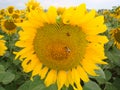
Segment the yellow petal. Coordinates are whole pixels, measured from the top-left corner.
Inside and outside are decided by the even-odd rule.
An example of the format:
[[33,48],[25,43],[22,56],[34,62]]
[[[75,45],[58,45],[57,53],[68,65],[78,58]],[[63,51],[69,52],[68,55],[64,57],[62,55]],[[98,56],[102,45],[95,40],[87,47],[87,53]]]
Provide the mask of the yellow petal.
[[50,86],[50,85],[55,83],[57,78],[57,71],[55,70],[50,70],[50,71],[47,76],[45,80],[45,84],[47,87]]
[[88,82],[89,80],[88,75],[87,74],[81,66],[78,66],[77,69],[78,73],[80,77],[83,81]]
[[57,9],[56,8],[51,6],[48,10],[47,12],[47,16],[49,20],[49,23],[56,23],[57,11]]
[[36,75],[39,74],[42,67],[42,64],[40,63],[39,62],[33,70],[31,78],[32,77]]
[[84,17],[79,20],[79,25],[81,26],[92,20],[95,16],[96,12],[95,10],[91,10],[91,11],[87,13]]
[[33,70],[36,65],[39,61],[36,57],[37,56],[34,55],[30,56],[27,58],[22,62],[22,66],[25,72],[29,72]]
[[39,74],[41,77],[41,79],[44,79],[48,71],[48,67],[43,67],[45,68],[41,69]]
[[[100,25],[104,23],[104,16],[98,16],[96,17],[86,24],[89,26],[93,26],[98,25],[100,24]],[[92,23],[92,24],[91,25],[91,23]]]
[[89,27],[89,29],[86,25],[83,29],[88,35],[94,35],[105,32],[107,29],[107,28],[105,24],[101,25],[97,26],[99,27],[95,26],[97,27]]
[[100,69],[96,66],[95,65],[92,61],[92,63],[87,61],[90,59],[84,59],[84,60],[80,62],[82,66],[82,69],[83,67],[85,71],[89,74],[93,76],[97,76],[97,75],[94,70],[96,69]]
[[87,36],[86,39],[91,42],[104,44],[108,42],[108,40],[106,36],[96,35],[90,35],[92,36]]
[[69,9],[65,10],[62,16],[63,23],[65,24],[69,24],[72,16],[73,16],[74,10],[74,8],[70,7],[72,8],[67,8]]
[[57,80],[58,90],[62,90],[61,89],[65,83],[66,81],[67,76],[66,71],[59,71],[58,73]]
[[72,76],[74,79],[74,83],[75,83],[78,90],[82,90],[82,87],[80,83],[80,77],[77,70],[74,68],[72,70]]
[[73,85],[74,83],[73,78],[71,78],[72,76],[71,70],[70,69],[67,73],[67,79],[65,84],[68,88],[69,84]]
[[84,4],[82,4],[78,6],[75,11],[72,15],[72,17],[70,19],[70,23],[73,25],[79,25],[80,23],[81,17],[82,19],[85,15],[86,11],[86,5]]

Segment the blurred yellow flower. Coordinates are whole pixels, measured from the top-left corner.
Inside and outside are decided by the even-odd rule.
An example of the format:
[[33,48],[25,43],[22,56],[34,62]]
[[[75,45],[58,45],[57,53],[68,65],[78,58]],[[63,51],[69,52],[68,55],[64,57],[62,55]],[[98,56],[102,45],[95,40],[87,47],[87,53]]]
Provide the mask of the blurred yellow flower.
[[17,27],[13,21],[14,20],[9,20],[5,19],[1,21],[1,27],[2,31],[6,32],[7,34],[11,34],[16,32],[16,29]]
[[1,39],[4,37],[1,35],[0,36],[0,56],[3,56],[5,53],[6,48],[7,49],[5,45],[5,41]]
[[4,16],[6,12],[5,13],[5,9],[1,9],[0,11],[0,15]]
[[64,14],[62,13],[64,12],[66,8],[64,7],[65,8],[60,7],[56,9],[58,10],[57,11],[58,15]]
[[15,12],[11,15],[13,19],[18,19],[20,16],[20,14]]
[[9,6],[7,9],[7,15],[9,15],[13,14],[15,7],[13,6]]
[[114,40],[114,45],[116,45],[119,50],[120,48],[120,28],[116,28],[112,30],[111,29],[110,35],[111,33],[111,39]]
[[35,10],[37,8],[41,8],[40,5],[40,3],[35,0],[28,0],[28,3],[26,5],[27,11],[30,12],[31,10]]

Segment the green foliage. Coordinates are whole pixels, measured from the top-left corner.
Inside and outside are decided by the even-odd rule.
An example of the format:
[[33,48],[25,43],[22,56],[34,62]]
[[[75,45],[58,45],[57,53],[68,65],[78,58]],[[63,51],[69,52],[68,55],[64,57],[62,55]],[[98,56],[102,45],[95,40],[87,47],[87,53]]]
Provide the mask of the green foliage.
[[4,84],[7,84],[13,81],[15,77],[15,75],[14,74],[10,72],[6,72],[4,66],[0,65],[0,82]]
[[17,89],[20,90],[57,90],[57,86],[56,85],[52,85],[48,87],[45,86],[43,82],[39,77],[40,76],[36,76],[33,80],[34,81],[29,80],[27,81]]
[[83,90],[101,90],[101,89],[97,83],[92,81],[87,82],[89,83],[85,83],[84,88],[83,86]]

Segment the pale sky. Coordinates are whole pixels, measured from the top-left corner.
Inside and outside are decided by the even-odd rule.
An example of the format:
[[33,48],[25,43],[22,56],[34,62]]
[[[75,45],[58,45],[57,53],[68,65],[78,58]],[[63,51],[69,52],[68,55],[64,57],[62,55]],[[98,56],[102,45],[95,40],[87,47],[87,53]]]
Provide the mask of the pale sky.
[[[59,6],[65,7],[76,6],[82,3],[86,3],[86,7],[89,9],[98,9],[96,10],[101,9],[111,9],[113,5],[114,6],[120,6],[120,0],[38,0],[36,1],[40,2],[41,6],[45,9],[46,9],[50,6],[60,7]],[[26,4],[28,0],[0,0],[0,9],[5,8],[11,5],[12,5],[19,9],[24,9],[25,7],[25,2]]]

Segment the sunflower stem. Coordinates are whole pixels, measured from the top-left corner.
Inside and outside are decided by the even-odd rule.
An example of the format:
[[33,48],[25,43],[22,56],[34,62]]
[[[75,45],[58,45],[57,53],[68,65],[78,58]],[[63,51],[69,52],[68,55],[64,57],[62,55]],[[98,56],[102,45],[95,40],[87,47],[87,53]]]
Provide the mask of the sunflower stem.
[[69,89],[65,86],[61,89],[63,90],[67,90]]
[[12,37],[9,33],[8,37],[8,41],[9,51],[10,57],[12,54]]

